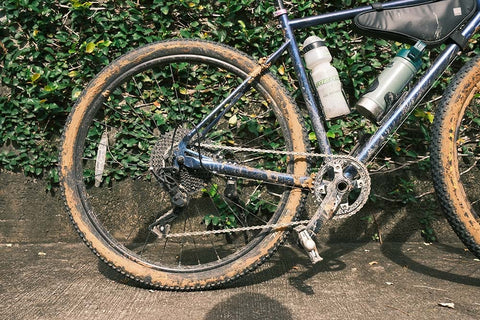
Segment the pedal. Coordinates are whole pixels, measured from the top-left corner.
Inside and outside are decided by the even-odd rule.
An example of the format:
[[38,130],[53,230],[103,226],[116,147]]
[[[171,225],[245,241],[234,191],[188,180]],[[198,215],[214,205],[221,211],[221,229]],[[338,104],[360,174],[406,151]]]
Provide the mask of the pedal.
[[158,236],[158,238],[162,239],[166,237],[170,231],[170,225],[168,224],[164,225],[156,225],[150,229],[154,234]]
[[297,231],[299,239],[299,241],[302,246],[307,252],[308,256],[313,264],[315,264],[323,260],[323,258],[319,256],[318,250],[317,250],[315,242],[310,235],[307,229],[303,229],[305,230]]
[[182,210],[179,208],[175,207],[157,219],[156,221],[149,225],[148,229],[160,238],[165,238],[166,236],[170,231],[170,223],[176,219],[178,215],[178,210]]

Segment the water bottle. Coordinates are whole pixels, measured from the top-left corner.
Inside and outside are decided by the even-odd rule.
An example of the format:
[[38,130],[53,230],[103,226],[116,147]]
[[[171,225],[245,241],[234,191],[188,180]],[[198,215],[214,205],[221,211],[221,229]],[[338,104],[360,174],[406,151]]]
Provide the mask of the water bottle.
[[397,98],[399,94],[413,77],[422,65],[421,56],[426,46],[423,42],[419,41],[415,46],[409,49],[402,49],[395,57],[392,62],[378,77],[372,84],[365,95],[358,101],[355,107],[360,114],[376,122],[380,120],[385,112]]
[[328,49],[320,38],[316,36],[312,36],[307,38],[303,44],[303,50],[305,62],[308,69],[311,70],[311,76],[318,93],[323,109],[325,116],[327,120],[349,114],[350,110],[349,106],[342,91],[342,87],[337,70],[330,64],[332,57]]

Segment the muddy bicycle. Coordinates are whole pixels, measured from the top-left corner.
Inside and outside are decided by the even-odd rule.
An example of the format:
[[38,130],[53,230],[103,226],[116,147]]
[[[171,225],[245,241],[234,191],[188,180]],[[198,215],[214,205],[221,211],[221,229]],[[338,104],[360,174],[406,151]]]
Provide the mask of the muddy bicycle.
[[[274,14],[286,40],[274,53],[258,61],[237,50],[221,44],[198,40],[171,40],[150,44],[123,55],[98,74],[79,97],[68,118],[61,147],[60,171],[63,194],[71,219],[82,238],[95,254],[113,268],[138,281],[154,287],[178,290],[192,290],[216,287],[248,273],[267,260],[293,231],[313,263],[322,263],[314,236],[329,219],[350,216],[358,212],[368,200],[371,182],[366,166],[426,94],[435,81],[465,48],[480,24],[480,0],[397,0],[301,18],[291,18],[282,0],[276,0]],[[431,152],[434,185],[442,207],[452,227],[467,247],[480,258],[480,230],[478,177],[480,142],[480,57],[474,57],[456,74],[446,90],[435,115]],[[299,45],[295,30],[352,19],[356,26],[371,37],[392,39],[410,44],[399,52],[352,108],[345,99],[336,69],[332,66],[328,48],[319,37],[310,37]],[[326,120],[343,116],[355,110],[378,125],[375,133],[365,136],[349,154],[334,154],[326,133]],[[316,144],[311,146],[304,117],[289,93],[271,70],[282,55],[289,55],[304,101]],[[421,68],[426,50],[444,43],[440,55],[426,68]],[[317,200],[318,208],[308,219],[301,215],[309,192]]]

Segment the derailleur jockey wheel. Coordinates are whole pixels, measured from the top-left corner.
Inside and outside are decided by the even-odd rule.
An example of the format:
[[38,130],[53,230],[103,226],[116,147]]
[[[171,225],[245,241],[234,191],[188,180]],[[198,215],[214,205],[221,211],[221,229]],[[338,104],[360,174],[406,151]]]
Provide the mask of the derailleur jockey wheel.
[[314,183],[314,192],[316,200],[321,203],[325,197],[328,187],[332,183],[336,183],[338,189],[343,191],[349,189],[347,193],[342,199],[334,218],[338,219],[352,216],[360,210],[367,201],[370,193],[370,177],[367,169],[364,164],[351,157],[335,157],[326,161],[317,174]]

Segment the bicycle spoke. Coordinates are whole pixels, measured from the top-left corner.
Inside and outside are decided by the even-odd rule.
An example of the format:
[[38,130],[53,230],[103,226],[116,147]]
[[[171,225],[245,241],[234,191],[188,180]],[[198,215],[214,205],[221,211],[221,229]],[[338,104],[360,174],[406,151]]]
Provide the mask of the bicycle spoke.
[[[172,272],[178,274],[193,274],[202,270],[214,270],[231,264],[245,254],[259,255],[258,247],[267,241],[279,242],[280,238],[266,238],[265,227],[281,219],[291,219],[294,212],[283,212],[289,201],[298,203],[300,199],[296,194],[289,200],[289,187],[279,186],[275,190],[267,183],[253,179],[235,178],[209,171],[201,166],[195,169],[188,167],[179,156],[179,149],[185,146],[180,142],[209,115],[216,109],[218,115],[192,138],[186,152],[191,157],[206,157],[220,163],[224,162],[239,163],[255,168],[291,173],[295,165],[288,156],[268,153],[274,150],[292,151],[294,143],[304,141],[297,139],[292,143],[290,130],[281,113],[289,114],[289,119],[299,117],[289,99],[270,75],[266,85],[255,81],[244,95],[222,112],[218,106],[223,104],[230,91],[234,92],[251,71],[236,65],[243,58],[242,64],[250,65],[241,54],[235,59],[204,58],[203,54],[162,56],[164,50],[151,62],[140,63],[129,72],[109,76],[108,86],[96,93],[88,113],[82,114],[82,133],[79,139],[75,168],[82,170],[77,178],[85,213],[107,245],[116,247],[115,253],[128,262],[156,272]],[[268,151],[266,153],[232,152],[223,148],[231,145]],[[205,147],[205,143],[220,147],[219,151]],[[224,53],[225,49],[210,51],[216,56]],[[278,195],[271,194],[270,189],[274,190]]]

